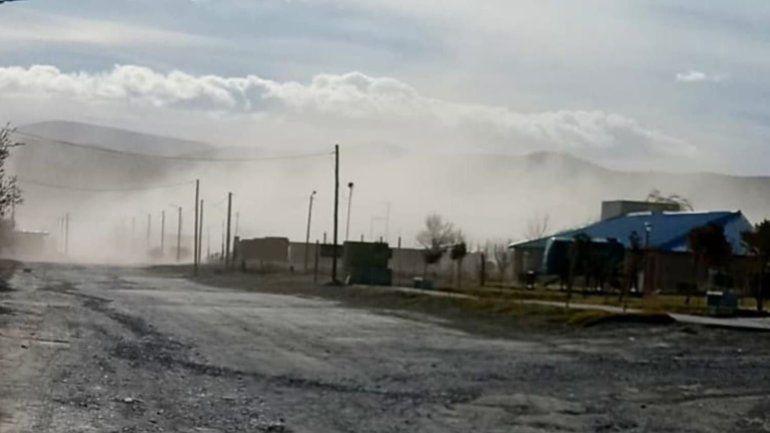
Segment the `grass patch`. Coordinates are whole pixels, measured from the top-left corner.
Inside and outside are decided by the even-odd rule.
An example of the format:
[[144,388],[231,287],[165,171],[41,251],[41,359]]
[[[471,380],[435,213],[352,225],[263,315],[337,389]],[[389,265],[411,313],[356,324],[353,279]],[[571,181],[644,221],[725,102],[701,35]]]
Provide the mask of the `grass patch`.
[[[579,292],[573,292],[571,303],[620,307],[625,307],[655,314],[668,313],[697,314],[704,314],[706,309],[706,301],[704,296],[692,296],[688,305],[685,296],[660,294],[642,297],[630,296],[624,298],[623,302],[620,301],[618,294],[583,294]],[[566,302],[566,292],[555,290],[540,289],[531,290],[516,288],[501,288],[477,287],[464,290],[450,290],[456,293],[462,293],[482,298],[528,300],[533,300],[562,303]],[[742,301],[742,305],[753,302],[753,300],[746,299]]]

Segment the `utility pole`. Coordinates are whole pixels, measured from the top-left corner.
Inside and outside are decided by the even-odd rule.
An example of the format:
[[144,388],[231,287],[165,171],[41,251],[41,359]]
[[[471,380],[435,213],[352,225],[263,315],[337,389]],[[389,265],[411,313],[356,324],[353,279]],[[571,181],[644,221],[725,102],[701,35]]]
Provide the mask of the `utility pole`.
[[198,238],[199,216],[199,205],[198,207],[199,199],[200,181],[196,179],[195,184],[195,199],[194,206],[195,210],[194,233],[194,249],[193,253],[194,263],[193,265],[194,269],[194,274],[197,275],[199,263],[198,262]]
[[309,268],[309,261],[310,235],[312,214],[314,197],[318,193],[314,190],[310,195],[309,202],[309,206],[307,222],[306,237],[305,247],[304,262],[304,269],[306,273]]
[[233,193],[229,191],[228,196],[227,221],[226,243],[225,260],[225,268],[228,269],[230,268],[230,259],[231,237],[231,233],[232,201]]
[[147,253],[149,253],[151,246],[151,218],[152,220],[151,214],[148,214],[147,219],[147,225],[146,244]]
[[136,240],[135,236],[136,222],[136,217],[134,216],[131,221],[131,239],[130,244],[131,254],[135,253],[135,246]]
[[164,256],[165,240],[165,210],[162,210],[161,217],[161,229],[160,248],[160,252],[161,260]]
[[182,213],[183,209],[180,205],[178,208],[178,216],[177,239],[177,248],[176,259],[178,263],[181,262],[181,248],[182,226]]
[[352,201],[354,186],[354,182],[349,182],[348,185],[349,191],[348,204],[346,224],[345,241],[349,241],[350,220],[351,216]]
[[337,273],[337,257],[338,235],[339,193],[339,145],[335,144],[335,181],[334,204],[333,246],[332,269],[332,284],[338,284]]
[[197,248],[197,260],[199,266],[201,264],[202,246],[202,232],[204,217],[204,200],[201,198],[200,202],[198,231],[197,232],[197,239],[198,243]]
[[64,221],[64,253],[66,257],[69,253],[69,231],[70,213],[66,213]]

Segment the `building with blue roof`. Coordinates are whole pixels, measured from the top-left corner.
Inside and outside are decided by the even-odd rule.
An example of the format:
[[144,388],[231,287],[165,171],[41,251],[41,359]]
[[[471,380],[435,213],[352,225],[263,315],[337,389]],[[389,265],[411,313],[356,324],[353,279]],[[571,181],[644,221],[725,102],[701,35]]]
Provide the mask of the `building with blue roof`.
[[[514,251],[514,268],[517,276],[529,271],[538,271],[541,267],[546,246],[549,240],[555,237],[572,239],[575,235],[582,233],[593,239],[613,239],[623,244],[628,250],[631,246],[631,238],[635,236],[641,241],[641,247],[650,252],[654,252],[655,259],[650,259],[661,281],[655,288],[659,290],[673,290],[682,284],[691,283],[693,279],[694,267],[688,244],[688,235],[695,228],[710,225],[716,225],[723,228],[726,237],[736,256],[744,256],[748,253],[741,239],[741,233],[752,230],[752,225],[740,211],[711,211],[707,212],[685,211],[661,211],[657,204],[650,204],[650,210],[638,211],[646,202],[608,202],[611,203],[629,203],[634,212],[626,213],[621,209],[609,215],[603,212],[603,220],[580,228],[563,231],[546,237],[511,244],[509,248]],[[607,208],[606,201],[602,209]]]

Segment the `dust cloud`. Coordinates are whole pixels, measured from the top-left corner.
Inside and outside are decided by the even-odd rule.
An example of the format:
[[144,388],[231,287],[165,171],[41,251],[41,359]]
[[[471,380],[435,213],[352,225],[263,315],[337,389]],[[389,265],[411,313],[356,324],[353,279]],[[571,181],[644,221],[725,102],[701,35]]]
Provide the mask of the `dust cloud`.
[[[317,191],[312,218],[311,241],[333,238],[333,145],[280,153],[245,147],[218,147],[82,125],[63,124],[21,128],[32,135],[20,136],[27,144],[15,152],[11,171],[19,175],[26,202],[16,212],[17,226],[24,230],[42,230],[50,232],[47,259],[64,259],[63,218],[69,213],[68,258],[75,261],[114,262],[176,261],[178,208],[182,208],[182,253],[185,257],[191,249],[194,214],[194,179],[201,179],[201,197],[204,201],[203,252],[220,252],[227,211],[227,192],[234,193],[231,233],[243,237],[284,236],[296,241],[304,241],[310,192]],[[340,211],[340,240],[344,240],[349,182],[354,182],[350,227],[350,238],[380,239],[395,244],[400,236],[403,246],[415,246],[415,237],[428,213],[437,212],[463,230],[473,247],[491,240],[518,240],[526,238],[533,219],[548,217],[550,230],[559,230],[597,220],[601,199],[643,199],[652,188],[675,192],[690,198],[699,210],[743,209],[751,219],[766,216],[768,180],[710,175],[627,172],[611,170],[562,153],[543,152],[519,156],[418,151],[385,145],[358,146],[341,144]],[[153,149],[154,157],[91,150],[38,138],[63,136],[73,143],[99,144],[120,152]],[[160,256],[162,212],[165,212],[164,254]],[[170,155],[208,159],[204,161],[165,158]]]

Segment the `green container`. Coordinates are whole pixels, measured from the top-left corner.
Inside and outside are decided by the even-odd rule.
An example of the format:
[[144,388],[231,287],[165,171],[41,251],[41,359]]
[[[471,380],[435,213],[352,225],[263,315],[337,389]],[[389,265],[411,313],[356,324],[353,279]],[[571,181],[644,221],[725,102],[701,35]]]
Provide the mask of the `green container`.
[[384,243],[347,242],[344,244],[343,263],[344,267],[349,270],[356,269],[368,269],[372,268],[383,269],[387,269],[392,256],[392,252],[388,244]]
[[348,271],[348,283],[351,284],[371,285],[378,286],[392,286],[392,272],[390,269],[372,268],[356,268]]

